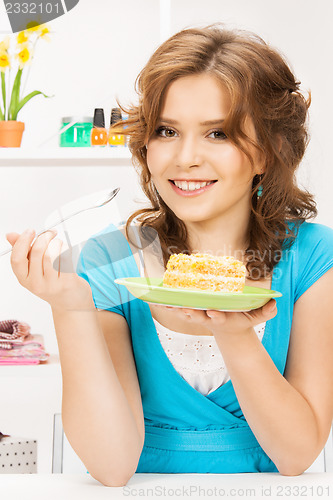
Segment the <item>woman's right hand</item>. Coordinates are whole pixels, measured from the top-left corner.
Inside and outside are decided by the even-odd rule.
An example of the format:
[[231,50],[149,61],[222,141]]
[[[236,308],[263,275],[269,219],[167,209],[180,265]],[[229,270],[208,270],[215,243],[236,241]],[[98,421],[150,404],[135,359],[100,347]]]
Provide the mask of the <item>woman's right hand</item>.
[[[32,244],[35,234],[35,230],[26,230],[21,235],[17,233],[8,233],[6,237],[8,241],[12,246],[11,261],[12,269],[20,284],[34,294],[49,303],[54,310],[69,311],[86,311],[95,309],[91,289],[87,281],[79,276],[75,273],[61,273],[61,259],[60,255],[63,242],[59,239],[54,239],[56,235],[56,231],[48,231],[37,237],[36,241]],[[56,270],[53,266],[57,258],[60,263],[60,271]]]

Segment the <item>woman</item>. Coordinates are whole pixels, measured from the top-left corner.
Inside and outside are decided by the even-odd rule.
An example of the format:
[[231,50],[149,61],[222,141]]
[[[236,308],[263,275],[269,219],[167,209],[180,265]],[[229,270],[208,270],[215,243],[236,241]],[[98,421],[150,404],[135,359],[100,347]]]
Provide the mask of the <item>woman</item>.
[[[93,476],[106,485],[124,485],[135,472],[187,473],[278,472],[285,475],[299,475],[311,465],[327,441],[333,414],[331,384],[333,372],[331,324],[333,320],[329,299],[333,290],[332,229],[305,220],[317,214],[313,197],[296,186],[295,171],[303,156],[307,141],[305,123],[309,102],[302,95],[297,81],[281,56],[255,35],[212,26],[201,29],[187,29],[173,36],[158,48],[138,77],[139,105],[128,110],[127,132],[142,188],[152,205],[131,215],[124,227],[110,226],[90,240],[81,253],[77,276],[58,273],[52,267],[53,257],[61,251],[61,243],[50,233],[39,237],[30,250],[33,234],[8,234],[8,241],[13,244],[12,267],[21,284],[51,304],[56,330],[63,376],[63,424],[68,439]],[[280,291],[284,296],[248,313],[168,308],[133,299],[124,287],[114,285],[113,278],[143,274],[152,275],[152,267],[140,268],[139,256],[131,251],[131,231],[135,227],[140,237],[147,228],[157,231],[165,265],[170,253],[191,252],[232,255],[245,261],[248,273],[246,284]],[[210,373],[205,393],[200,383],[204,375],[193,366],[192,381],[171,357],[184,354],[161,343],[163,331],[172,342],[177,334],[199,343],[208,340],[225,373]]]

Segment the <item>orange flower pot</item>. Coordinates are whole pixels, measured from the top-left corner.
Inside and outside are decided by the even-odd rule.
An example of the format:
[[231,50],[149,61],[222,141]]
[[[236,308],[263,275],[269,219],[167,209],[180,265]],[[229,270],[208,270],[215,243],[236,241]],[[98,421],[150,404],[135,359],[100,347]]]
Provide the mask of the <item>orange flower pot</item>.
[[20,147],[25,126],[23,122],[11,120],[6,121],[0,121],[0,147]]

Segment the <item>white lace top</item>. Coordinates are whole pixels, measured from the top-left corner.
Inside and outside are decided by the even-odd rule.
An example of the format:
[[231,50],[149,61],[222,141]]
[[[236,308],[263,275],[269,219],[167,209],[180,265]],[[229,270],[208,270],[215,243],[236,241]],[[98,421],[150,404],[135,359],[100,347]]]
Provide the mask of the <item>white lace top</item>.
[[[180,375],[195,389],[204,395],[208,394],[227,382],[230,378],[220,351],[213,335],[212,336],[200,335],[190,335],[170,330],[152,318],[156,328],[161,345],[173,366]],[[266,322],[254,326],[254,328],[261,342],[264,334]],[[142,252],[139,249],[140,267],[140,275],[144,278],[144,264]]]
[[[153,318],[160,342],[165,352],[176,371],[195,389],[204,395],[208,394],[227,382],[230,378],[221,353],[214,336],[196,335],[190,335],[177,332],[170,330],[162,325]],[[264,332],[266,323],[262,323],[254,328],[261,342]]]

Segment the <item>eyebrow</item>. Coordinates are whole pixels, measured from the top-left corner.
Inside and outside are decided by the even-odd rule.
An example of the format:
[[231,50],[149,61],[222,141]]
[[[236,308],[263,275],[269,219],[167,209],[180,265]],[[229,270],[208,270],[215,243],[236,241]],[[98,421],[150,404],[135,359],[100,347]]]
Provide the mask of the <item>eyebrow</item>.
[[[213,125],[217,125],[223,123],[224,121],[224,119],[219,119],[215,120],[211,120],[205,121],[200,123],[201,126]],[[162,122],[170,123],[171,124],[177,125],[180,123],[176,120],[174,120],[166,118],[160,117],[159,121]]]

